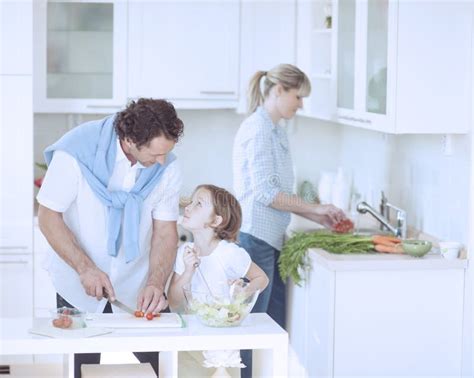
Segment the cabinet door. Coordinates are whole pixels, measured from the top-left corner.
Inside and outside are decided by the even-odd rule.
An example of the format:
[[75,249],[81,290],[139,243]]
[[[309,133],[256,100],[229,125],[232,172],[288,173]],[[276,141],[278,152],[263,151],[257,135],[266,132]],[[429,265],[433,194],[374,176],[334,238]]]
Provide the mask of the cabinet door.
[[75,112],[90,113],[111,112],[123,106],[126,100],[125,84],[124,79],[126,71],[125,59],[126,44],[126,3],[120,1],[74,2],[63,1],[47,2],[42,0],[35,3],[35,79],[35,112]]
[[472,2],[429,1],[423,2],[400,2],[398,15],[399,21],[397,75],[397,133],[468,133],[472,126],[471,114],[472,64],[471,52],[472,20]]
[[32,75],[32,24],[32,0],[12,1],[1,0],[0,3],[0,74]]
[[37,317],[46,317],[50,316],[49,310],[56,307],[56,292],[48,273],[45,268],[50,253],[54,253],[51,248],[46,239],[37,226],[35,226],[34,231],[34,281],[33,279],[34,287],[34,315]]
[[429,377],[442,376],[461,377],[461,371],[464,277],[464,270],[460,269],[436,270],[337,272],[336,284],[334,351],[334,376],[341,377],[348,376],[373,377],[394,376]]
[[[247,110],[247,91],[252,75],[259,70],[268,70],[281,63],[295,64],[295,20],[296,0],[273,0],[271,1],[244,1],[241,5],[241,13],[240,32],[241,44],[240,65],[240,86],[238,111],[244,114]],[[271,20],[271,22],[262,22],[262,20]]]
[[337,68],[338,86],[337,95],[338,119],[341,123],[388,132],[394,132],[394,114],[395,97],[394,82],[396,70],[396,28],[397,24],[396,11],[397,4],[388,0],[370,0],[366,1],[338,0],[337,11],[337,29],[338,33],[337,54]]
[[32,307],[33,309],[33,266],[31,254],[18,255],[0,254],[0,274],[1,296],[0,317],[31,317],[33,314]]
[[129,97],[155,97],[173,100],[234,100],[234,107],[238,89],[238,62],[239,40],[238,30],[239,16],[239,2],[234,0],[224,1],[185,1],[133,2],[129,4],[129,83]]
[[32,76],[0,75],[0,253],[30,253],[32,249],[33,215],[33,129],[32,92]]

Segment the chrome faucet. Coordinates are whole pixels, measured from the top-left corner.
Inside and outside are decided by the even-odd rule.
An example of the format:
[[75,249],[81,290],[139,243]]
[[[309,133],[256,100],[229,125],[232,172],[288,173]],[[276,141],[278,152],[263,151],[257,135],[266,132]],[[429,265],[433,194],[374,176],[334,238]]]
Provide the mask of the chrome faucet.
[[[407,230],[406,229],[406,212],[398,207],[387,202],[385,195],[382,196],[381,210],[384,214],[379,213],[372,207],[364,201],[360,202],[357,206],[357,211],[362,214],[369,213],[381,223],[385,228],[398,237],[405,239]],[[391,225],[388,217],[389,213],[388,214],[389,208],[393,209],[397,211],[397,223],[396,227]]]

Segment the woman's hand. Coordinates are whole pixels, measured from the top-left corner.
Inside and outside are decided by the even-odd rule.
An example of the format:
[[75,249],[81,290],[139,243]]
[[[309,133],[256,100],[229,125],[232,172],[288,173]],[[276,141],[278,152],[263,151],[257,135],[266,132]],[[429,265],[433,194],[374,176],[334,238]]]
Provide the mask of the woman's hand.
[[193,248],[189,246],[188,245],[185,249],[183,257],[185,267],[185,271],[190,272],[194,272],[194,270],[198,267],[200,263],[200,259],[197,251]]
[[327,228],[332,229],[334,225],[347,218],[342,210],[331,204],[325,205],[314,205],[313,208],[312,215],[314,215],[310,218],[319,223]]

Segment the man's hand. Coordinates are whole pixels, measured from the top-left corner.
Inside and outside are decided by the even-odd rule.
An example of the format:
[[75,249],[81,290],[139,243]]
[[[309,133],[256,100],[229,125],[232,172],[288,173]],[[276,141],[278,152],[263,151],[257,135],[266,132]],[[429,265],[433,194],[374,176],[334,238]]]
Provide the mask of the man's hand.
[[86,292],[89,296],[96,297],[99,301],[104,297],[105,291],[108,297],[111,301],[115,300],[115,293],[113,287],[107,274],[105,273],[95,266],[85,268],[79,275],[82,284]]
[[150,313],[157,314],[168,306],[168,303],[164,295],[163,290],[161,290],[155,286],[151,285],[148,285],[143,288],[139,294],[137,302],[137,309],[139,309],[145,313]]

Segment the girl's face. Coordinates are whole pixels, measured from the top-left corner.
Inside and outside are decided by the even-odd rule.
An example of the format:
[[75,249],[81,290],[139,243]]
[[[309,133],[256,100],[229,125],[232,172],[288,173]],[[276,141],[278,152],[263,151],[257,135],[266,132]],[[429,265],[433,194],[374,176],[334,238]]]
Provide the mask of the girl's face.
[[190,231],[201,230],[213,226],[213,224],[216,220],[211,194],[208,190],[201,188],[194,193],[192,197],[192,201],[187,207],[186,205],[182,223],[184,228]]
[[298,109],[303,107],[303,99],[299,93],[299,89],[290,89],[286,91],[284,88],[278,85],[275,89],[277,94],[276,104],[278,111],[282,118],[289,120],[294,117]]

